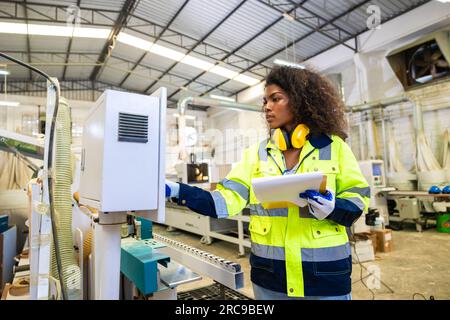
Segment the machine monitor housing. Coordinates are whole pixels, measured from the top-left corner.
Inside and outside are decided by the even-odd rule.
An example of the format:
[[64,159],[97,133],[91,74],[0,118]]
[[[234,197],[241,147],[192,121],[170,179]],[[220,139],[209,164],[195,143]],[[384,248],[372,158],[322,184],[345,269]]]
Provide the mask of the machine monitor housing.
[[365,161],[360,161],[359,163],[362,174],[364,175],[371,188],[382,188],[386,186],[386,183],[384,173],[384,164],[383,160],[369,160]]
[[98,99],[86,118],[83,131],[83,141],[81,165],[80,190],[80,203],[85,204],[107,213],[133,211],[156,222],[164,222],[165,202],[165,145],[167,89],[161,88],[150,96],[111,90],[106,90]]

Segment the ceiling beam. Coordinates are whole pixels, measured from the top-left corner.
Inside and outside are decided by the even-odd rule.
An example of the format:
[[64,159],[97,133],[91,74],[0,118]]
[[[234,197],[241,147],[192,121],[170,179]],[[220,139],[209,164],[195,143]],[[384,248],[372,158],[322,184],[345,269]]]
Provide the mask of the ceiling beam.
[[[31,63],[31,53],[30,42],[30,38],[28,34],[27,33],[26,42],[26,47],[28,59],[28,62]],[[28,24],[28,9],[26,3],[27,3],[26,0],[24,0],[23,5],[24,14],[26,23]],[[32,70],[29,70],[29,79],[31,82],[33,74],[32,71]]]
[[[73,38],[72,36],[69,40],[68,49],[67,47],[67,52],[65,60],[66,64],[64,67],[62,77],[63,80],[65,80],[66,76],[67,66],[69,59],[70,54],[72,45]],[[81,0],[77,0],[77,7],[79,11],[81,9],[79,9],[81,5]],[[73,22],[73,25],[77,24],[76,17],[75,18]]]
[[[288,44],[288,45],[261,59],[256,63],[247,68],[245,71],[247,71],[253,68],[259,64],[272,58],[281,52],[289,48],[299,42],[312,35],[316,31],[312,31],[307,34],[302,36]],[[343,13],[328,21],[320,26],[321,29],[349,14],[355,10],[370,2],[372,0],[364,0],[364,1],[350,8]],[[226,80],[219,84],[215,87],[204,93],[206,94],[215,89],[227,83],[230,80]],[[249,88],[251,86],[248,86],[236,92],[235,91],[235,95]],[[340,44],[335,44],[336,46]]]
[[[121,11],[117,10],[96,9],[80,6],[82,12],[81,21],[81,26],[91,26],[112,28],[116,20],[105,14],[119,15]],[[30,18],[29,22],[50,23],[66,23],[65,15],[58,14],[60,10],[66,12],[67,6],[45,4],[39,3],[26,3],[29,10],[46,18]],[[188,50],[183,43],[188,43],[197,42],[197,39],[184,33],[179,32],[172,29],[168,28],[166,33],[171,32],[170,36],[163,35],[159,41],[172,45],[176,45]],[[217,60],[215,55],[219,54],[222,56],[228,54],[228,50],[210,43],[204,42],[205,50],[197,50],[196,53],[205,57]],[[0,19],[5,20],[12,20],[16,21],[24,18],[17,9],[12,13],[8,13],[0,10]],[[164,26],[146,19],[133,13],[129,15],[134,19],[142,22],[142,24],[152,26],[156,31],[156,27],[164,29]],[[131,30],[146,37],[157,37],[156,32],[150,33],[137,28],[137,25],[127,25],[127,29]],[[235,53],[236,58],[244,59],[248,65],[256,61],[251,58],[242,56]],[[99,15],[111,21],[109,24],[98,20]],[[240,70],[244,70],[244,67],[235,65],[231,61],[229,64]],[[22,2],[14,2],[15,7],[22,5]],[[0,0],[0,3],[12,3],[7,0]],[[267,69],[269,66],[262,65],[260,66]],[[179,41],[167,40],[170,39],[180,39]],[[258,76],[260,75],[251,71],[249,72]],[[213,51],[218,53],[208,53],[208,51]],[[50,11],[49,7],[56,10]],[[42,12],[38,11],[40,8]]]
[[[159,34],[155,40],[152,42],[156,43],[171,25],[173,22],[178,16],[182,11],[187,4],[188,4],[189,0],[185,0],[185,1],[182,5],[173,16],[172,18],[163,29]],[[135,64],[131,69],[131,71],[134,71],[137,67],[147,55],[149,51],[145,51],[141,56]],[[132,73],[127,73],[118,86],[122,86],[123,84],[128,78],[131,74]],[[145,92],[149,91],[146,88]]]
[[[91,58],[90,56],[97,57],[99,53],[89,52],[76,51],[71,53],[70,57],[83,56],[92,61],[92,64],[87,63],[86,67],[96,65],[96,58]],[[35,54],[53,55],[59,58],[67,53],[64,51],[55,51],[51,52],[45,51],[34,50],[30,53]],[[150,71],[164,72],[165,70],[157,67],[140,64],[141,67]],[[112,55],[110,58],[116,59],[122,62],[129,64],[134,64],[135,62],[122,57],[117,55]],[[1,52],[9,54],[17,54],[26,55],[27,53],[23,51],[15,50],[5,50]],[[188,77],[174,73],[168,73],[169,76],[178,78],[185,81],[191,80]],[[75,65],[80,63],[79,61],[71,61],[70,60],[66,62],[62,62],[57,65],[64,66],[70,66],[71,64]],[[214,86],[200,81],[196,81],[195,83],[200,86],[206,87],[208,88]],[[233,93],[229,90],[223,90],[223,94],[230,94]],[[44,61],[38,62],[43,66],[46,62]],[[120,87],[117,83],[116,86],[129,90],[121,85]],[[178,86],[180,85],[173,84],[173,86]],[[48,62],[52,64],[54,62]],[[145,93],[143,90],[141,93]],[[20,60],[24,60],[23,58]]]
[[109,56],[110,56],[115,45],[116,37],[126,25],[130,17],[130,14],[134,11],[136,7],[140,0],[126,0],[120,13],[114,25],[104,46],[99,58],[97,62],[103,64],[102,66],[96,66],[90,75],[90,79],[94,81],[97,80]]
[[[326,18],[325,18],[321,15],[305,7],[303,3],[299,3],[299,4],[296,3],[292,0],[287,0],[293,5],[294,5],[304,11],[326,22],[330,20]],[[344,33],[346,33],[347,35],[351,35],[353,34],[349,31],[343,28],[336,25],[335,23],[331,22],[330,24],[334,29],[338,30],[339,34]],[[296,15],[295,17],[298,22],[298,18]]]
[[[423,5],[433,0],[424,0],[408,8],[408,9],[397,14],[389,17],[389,18],[382,21],[382,23],[385,23],[394,19],[402,15]],[[325,52],[329,50],[334,48],[340,44],[338,43],[334,45],[325,49],[310,56],[305,58],[304,61],[308,60]],[[357,45],[357,38],[362,34],[369,30],[366,28],[354,35],[350,38],[344,41],[347,41],[354,37],[355,38],[355,42]],[[345,13],[340,15],[338,19],[350,13],[354,10],[349,9]],[[249,86],[247,87],[242,89],[234,93],[233,95],[236,95],[245,90],[249,88]],[[356,6],[358,6],[358,7],[363,5],[371,1],[364,1],[364,2]]]
[[[211,29],[199,40],[185,53],[187,55],[197,48],[202,43],[227,20],[240,8],[242,7],[242,5],[248,0],[243,0],[218,23]],[[174,63],[166,70],[166,72],[161,75],[158,80],[154,82],[149,86],[146,88],[146,92],[147,92],[161,79],[169,72],[178,65],[178,61]],[[172,94],[169,98],[173,96],[175,94]],[[175,92],[177,92],[181,89],[179,89]]]
[[[294,14],[294,20],[302,25],[307,27],[311,29],[313,33],[308,33],[308,35],[317,32],[328,38],[345,46],[354,51],[356,49],[352,47],[343,42],[341,39],[337,39],[333,36],[329,35],[329,34],[322,30],[325,26],[330,25],[334,25],[332,21],[324,18],[320,18],[317,14],[303,7],[302,8],[302,4],[297,4],[290,0],[288,0],[291,5],[294,5],[294,13],[296,9],[300,8],[315,16],[316,17],[321,19],[325,21],[325,24],[320,25],[316,26],[312,26],[304,21],[306,19],[300,19]],[[283,15],[284,11],[277,8],[277,5],[271,4],[270,0],[268,2],[261,0],[257,1],[277,11]]]
[[[257,38],[257,37],[261,35],[270,28],[279,22],[283,19],[283,15],[274,21],[270,23],[265,27],[250,38],[248,39],[239,46],[228,53],[225,57],[220,60],[221,63],[241,49],[250,42]],[[206,73],[206,71],[202,72],[196,76],[190,81],[185,84],[184,87],[186,87],[195,81]],[[171,97],[178,93],[181,90],[177,90],[177,91],[173,93],[170,97]],[[301,3],[303,4],[310,0],[303,0]],[[208,93],[213,90],[208,90],[207,93]],[[289,13],[290,13],[294,10],[290,10]],[[215,86],[214,89],[215,89],[219,86]],[[248,71],[248,68],[245,70],[244,71]],[[217,61],[216,65],[219,63]],[[204,95],[203,93],[202,96]]]

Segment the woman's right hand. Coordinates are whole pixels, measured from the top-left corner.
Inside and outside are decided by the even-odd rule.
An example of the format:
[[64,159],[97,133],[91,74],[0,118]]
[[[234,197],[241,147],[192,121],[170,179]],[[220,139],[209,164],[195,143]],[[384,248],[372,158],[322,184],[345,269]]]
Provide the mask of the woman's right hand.
[[178,198],[179,194],[179,190],[180,188],[179,184],[168,180],[166,180],[165,183],[165,197],[168,198]]

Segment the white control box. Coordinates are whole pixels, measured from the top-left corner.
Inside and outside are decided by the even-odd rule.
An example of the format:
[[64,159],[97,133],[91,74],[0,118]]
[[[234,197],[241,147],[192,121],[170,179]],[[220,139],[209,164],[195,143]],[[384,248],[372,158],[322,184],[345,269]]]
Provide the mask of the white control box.
[[80,184],[80,203],[88,205],[106,213],[133,211],[156,222],[164,222],[165,198],[165,145],[167,88],[162,88],[150,96],[111,90],[106,90],[96,102],[86,118],[83,131],[83,141]]
[[365,161],[359,161],[359,165],[362,173],[365,177],[371,188],[381,188],[386,186],[384,171],[384,160],[367,160]]

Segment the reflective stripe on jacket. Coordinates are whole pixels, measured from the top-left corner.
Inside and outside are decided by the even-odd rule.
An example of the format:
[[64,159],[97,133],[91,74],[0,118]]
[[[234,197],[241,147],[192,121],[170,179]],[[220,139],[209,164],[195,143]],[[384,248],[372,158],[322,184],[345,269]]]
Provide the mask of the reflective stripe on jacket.
[[297,173],[320,171],[327,176],[327,188],[334,191],[336,198],[335,209],[326,219],[320,221],[310,214],[307,208],[292,207],[266,210],[257,200],[253,191],[251,182],[253,178],[282,175],[286,169],[281,151],[272,143],[266,140],[245,150],[242,159],[218,186],[216,191],[211,192],[217,217],[222,218],[238,214],[248,205],[251,215],[249,228],[251,236],[251,278],[254,283],[265,288],[280,292],[285,292],[292,297],[342,295],[351,292],[351,264],[350,249],[346,228],[352,225],[368,207],[370,192],[368,184],[360,171],[358,163],[349,146],[339,137],[322,135],[310,138],[301,151]]

